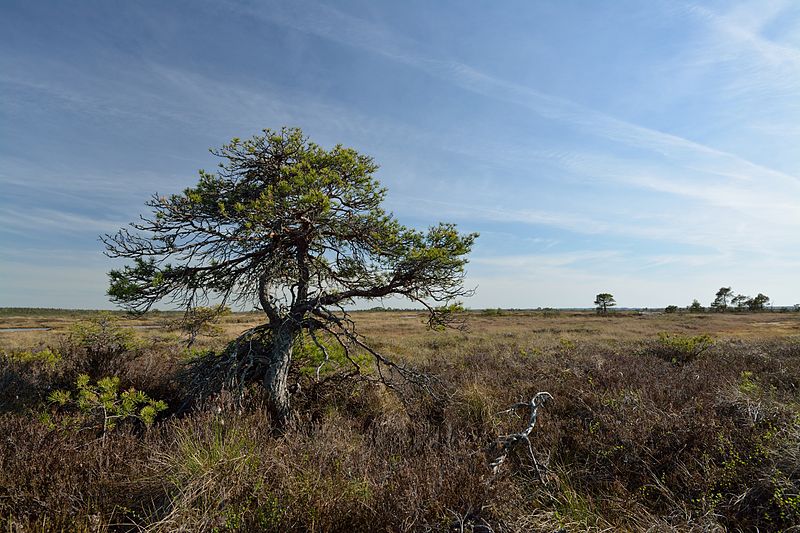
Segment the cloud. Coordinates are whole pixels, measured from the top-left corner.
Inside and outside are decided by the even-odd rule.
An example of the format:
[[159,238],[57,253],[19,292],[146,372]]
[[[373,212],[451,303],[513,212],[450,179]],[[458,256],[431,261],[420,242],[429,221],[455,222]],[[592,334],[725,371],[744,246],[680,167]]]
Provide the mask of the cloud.
[[782,106],[793,105],[795,112],[798,108],[795,96],[800,88],[800,49],[766,38],[764,34],[765,28],[776,21],[783,19],[787,11],[797,5],[783,0],[746,2],[731,6],[727,12],[721,13],[699,4],[685,4],[682,13],[704,24],[704,31],[696,46],[689,48],[678,60],[678,69],[695,71],[702,77],[715,76],[719,87],[718,97],[723,100],[734,100],[740,102],[759,102],[762,109],[766,99],[772,100],[779,99]]
[[[468,91],[501,101],[513,103],[546,119],[568,125],[581,132],[639,151],[638,157],[598,156],[574,147],[542,149],[504,141],[477,149],[466,139],[455,137],[443,147],[467,155],[486,153],[511,161],[548,160],[580,179],[618,185],[698,203],[689,213],[673,202],[668,211],[648,211],[646,202],[634,223],[607,218],[590,209],[580,213],[542,209],[487,208],[453,196],[446,202],[405,197],[401,202],[406,210],[429,206],[444,207],[447,214],[477,220],[503,221],[552,226],[583,234],[612,234],[682,243],[710,248],[727,254],[737,251],[784,259],[796,255],[786,243],[797,243],[800,220],[795,200],[800,192],[799,176],[751,161],[745,157],[667,132],[646,127],[490,74],[465,63],[427,54],[419,43],[335,8],[306,1],[301,7],[266,9],[255,7],[244,8],[247,14],[315,36],[374,53],[416,69]],[[733,40],[767,62],[767,67],[756,66],[760,75],[797,64],[797,50],[765,40],[757,31],[781,12],[784,6],[776,2],[762,13],[758,23],[742,28],[733,19],[721,17],[704,8],[689,6],[687,11],[711,24],[726,38],[719,46],[699,51],[696,61],[720,57],[718,49]],[[610,200],[611,210],[625,202]],[[795,72],[788,78],[794,84]]]
[[311,2],[291,3],[291,9],[284,6],[256,7],[235,7],[246,14],[257,16],[263,20],[350,46],[361,48],[415,68],[474,93],[522,106],[544,118],[567,123],[584,132],[628,146],[652,151],[675,159],[690,158],[701,158],[719,174],[740,177],[743,173],[752,176],[797,181],[797,177],[754,163],[736,155],[675,135],[628,122],[568,100],[540,92],[515,82],[498,78],[462,62],[429,56],[419,51],[420,45],[411,40],[394,34],[387,29],[348,14],[329,6],[324,6]]
[[718,52],[727,47],[728,53],[714,56],[706,51],[702,56],[708,63],[741,58],[734,53],[744,47],[764,61],[764,67],[786,67],[795,68],[800,67],[800,50],[765,38],[761,33],[766,25],[780,16],[791,4],[786,1],[768,2],[760,0],[756,2],[740,4],[727,14],[720,14],[701,5],[691,4],[687,5],[687,12],[705,21],[718,32],[716,38],[719,45],[714,50]]
[[89,232],[113,232],[127,224],[128,221],[104,219],[94,216],[53,209],[36,208],[24,209],[5,207],[0,216],[0,232],[12,232],[16,234],[40,234],[44,233],[73,234],[85,234]]

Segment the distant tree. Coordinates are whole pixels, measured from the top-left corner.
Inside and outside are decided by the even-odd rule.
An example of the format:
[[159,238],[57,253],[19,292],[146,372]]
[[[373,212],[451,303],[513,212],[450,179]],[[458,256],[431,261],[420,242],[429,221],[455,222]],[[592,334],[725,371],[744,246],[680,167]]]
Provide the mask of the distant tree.
[[269,410],[276,428],[285,424],[291,410],[287,381],[294,347],[308,336],[327,359],[326,341],[343,351],[356,370],[360,368],[352,356],[354,350],[362,350],[374,357],[379,369],[388,366],[412,380],[421,376],[399,366],[372,349],[358,333],[345,308],[356,300],[373,301],[394,295],[412,300],[426,309],[430,326],[439,328],[452,318],[457,298],[471,294],[463,285],[464,267],[477,234],[460,234],[453,224],[438,224],[423,232],[403,226],[381,207],[386,193],[374,176],[378,167],[371,158],[339,145],[327,150],[307,140],[299,129],[286,128],[243,140],[235,139],[212,153],[222,160],[216,173],[201,171],[198,185],[169,196],[154,195],[147,204],[154,212],[115,234],[103,236],[107,256],[132,260],[132,264],[109,273],[111,300],[133,311],[145,311],[166,297],[188,309],[211,302],[257,304],[268,321],[242,335],[210,369],[214,374],[261,381],[267,392]]
[[732,291],[731,287],[722,287],[717,291],[715,299],[711,304],[712,308],[719,312],[723,312],[727,309],[728,305],[728,299],[732,297]]
[[735,296],[731,300],[731,306],[736,308],[736,310],[740,311],[747,307],[748,307],[748,302],[752,299],[748,296],[740,294]]
[[701,304],[697,299],[694,299],[691,305],[688,306],[688,311],[692,313],[701,313],[705,311],[704,307]]
[[676,305],[670,305],[665,307],[664,312],[669,314],[676,313],[678,310],[678,306]]
[[613,295],[609,293],[601,293],[596,296],[594,303],[597,307],[597,312],[601,314],[607,314],[608,310],[608,307],[612,307],[616,305]]
[[793,310],[796,312],[800,312],[800,304],[796,304],[793,306]]
[[756,297],[748,299],[746,302],[748,309],[752,311],[763,311],[766,305],[770,300],[770,298],[760,292]]

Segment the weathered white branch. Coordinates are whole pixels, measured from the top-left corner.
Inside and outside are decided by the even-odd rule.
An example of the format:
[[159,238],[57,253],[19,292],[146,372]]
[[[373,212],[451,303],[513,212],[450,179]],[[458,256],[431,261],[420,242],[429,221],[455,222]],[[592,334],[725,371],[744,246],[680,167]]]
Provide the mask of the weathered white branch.
[[521,432],[500,436],[498,440],[500,444],[501,453],[490,465],[493,474],[497,474],[511,452],[519,443],[523,442],[527,443],[529,453],[539,476],[543,480],[542,472],[544,468],[537,460],[534,454],[531,442],[529,437],[536,423],[538,414],[538,408],[543,405],[546,401],[554,399],[549,392],[539,392],[528,402],[520,402],[513,405],[508,409],[497,414],[502,414],[514,412],[518,409],[527,407],[530,411],[530,415],[528,425]]
[[320,379],[320,373],[324,365],[329,362],[330,358],[329,353],[327,349],[318,339],[314,330],[310,328],[309,332],[312,339],[315,344],[322,352],[324,356],[323,360],[319,364],[316,368],[315,374],[316,376],[316,382],[319,383]]

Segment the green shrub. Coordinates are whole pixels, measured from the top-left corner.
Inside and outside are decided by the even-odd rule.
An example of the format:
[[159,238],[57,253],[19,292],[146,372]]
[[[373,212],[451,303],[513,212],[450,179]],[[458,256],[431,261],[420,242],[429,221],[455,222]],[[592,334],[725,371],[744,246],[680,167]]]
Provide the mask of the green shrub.
[[559,340],[559,344],[562,350],[565,351],[569,351],[574,350],[577,346],[576,342],[570,339],[566,338],[560,338]]
[[[363,352],[351,352],[349,360],[344,348],[336,342],[330,342],[322,338],[318,338],[319,343],[324,349],[315,343],[312,338],[305,338],[295,347],[293,356],[301,375],[308,377],[317,377],[318,368],[320,378],[334,374],[338,372],[355,369],[357,365],[362,372],[371,367],[372,357]],[[325,353],[327,351],[327,362]]]
[[45,348],[38,351],[33,351],[29,350],[23,351],[15,351],[5,354],[7,358],[13,361],[23,363],[38,363],[43,364],[52,369],[62,361],[62,355],[57,351],[52,350],[49,348]]
[[754,396],[758,394],[761,388],[755,380],[753,372],[749,371],[741,371],[737,387],[742,394],[750,396]]
[[695,359],[702,353],[710,348],[714,345],[714,341],[710,336],[706,334],[694,336],[688,336],[677,334],[671,334],[664,332],[659,332],[657,341],[659,349],[659,355],[674,363],[682,363],[691,361]]
[[70,328],[68,338],[70,343],[76,348],[86,350],[89,354],[104,355],[109,355],[126,351],[136,348],[137,344],[135,334],[132,329],[120,326],[118,318],[108,313],[100,313],[98,316],[87,321],[82,321],[75,324]]
[[670,314],[676,313],[678,310],[678,306],[676,305],[670,305],[665,307],[664,312]]
[[[60,419],[63,426],[79,425],[86,428],[101,429],[103,434],[116,427],[118,423],[128,420],[139,420],[146,426],[151,426],[157,415],[168,407],[165,402],[152,399],[144,392],[131,388],[125,391],[119,392],[120,379],[116,377],[105,377],[92,384],[88,375],[82,374],[76,379],[76,389],[74,397],[72,391],[56,390],[47,397],[50,405],[55,408],[58,414],[68,414]],[[44,421],[55,426],[50,414],[46,413],[43,417]],[[69,416],[69,411],[75,412],[76,416]]]

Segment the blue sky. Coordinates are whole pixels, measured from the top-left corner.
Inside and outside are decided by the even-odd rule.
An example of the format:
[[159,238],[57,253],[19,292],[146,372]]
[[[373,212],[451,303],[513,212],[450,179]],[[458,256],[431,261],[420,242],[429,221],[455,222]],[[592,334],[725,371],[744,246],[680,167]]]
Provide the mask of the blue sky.
[[621,306],[688,305],[694,297],[707,304],[721,285],[749,295],[764,292],[779,306],[800,301],[800,2],[776,1],[686,3],[669,1],[551,2],[380,2],[366,0],[337,2],[119,1],[2,2],[0,21],[0,306],[108,307],[106,272],[120,264],[103,257],[97,237],[138,217],[149,194],[176,192],[196,182],[198,169],[216,165],[207,148],[269,128],[297,125],[324,147],[341,142],[373,156],[381,166],[377,177],[389,188],[388,206],[402,222],[419,227],[445,220],[481,234],[468,269],[468,284],[478,288],[468,307],[587,307],[598,292],[612,292]]

